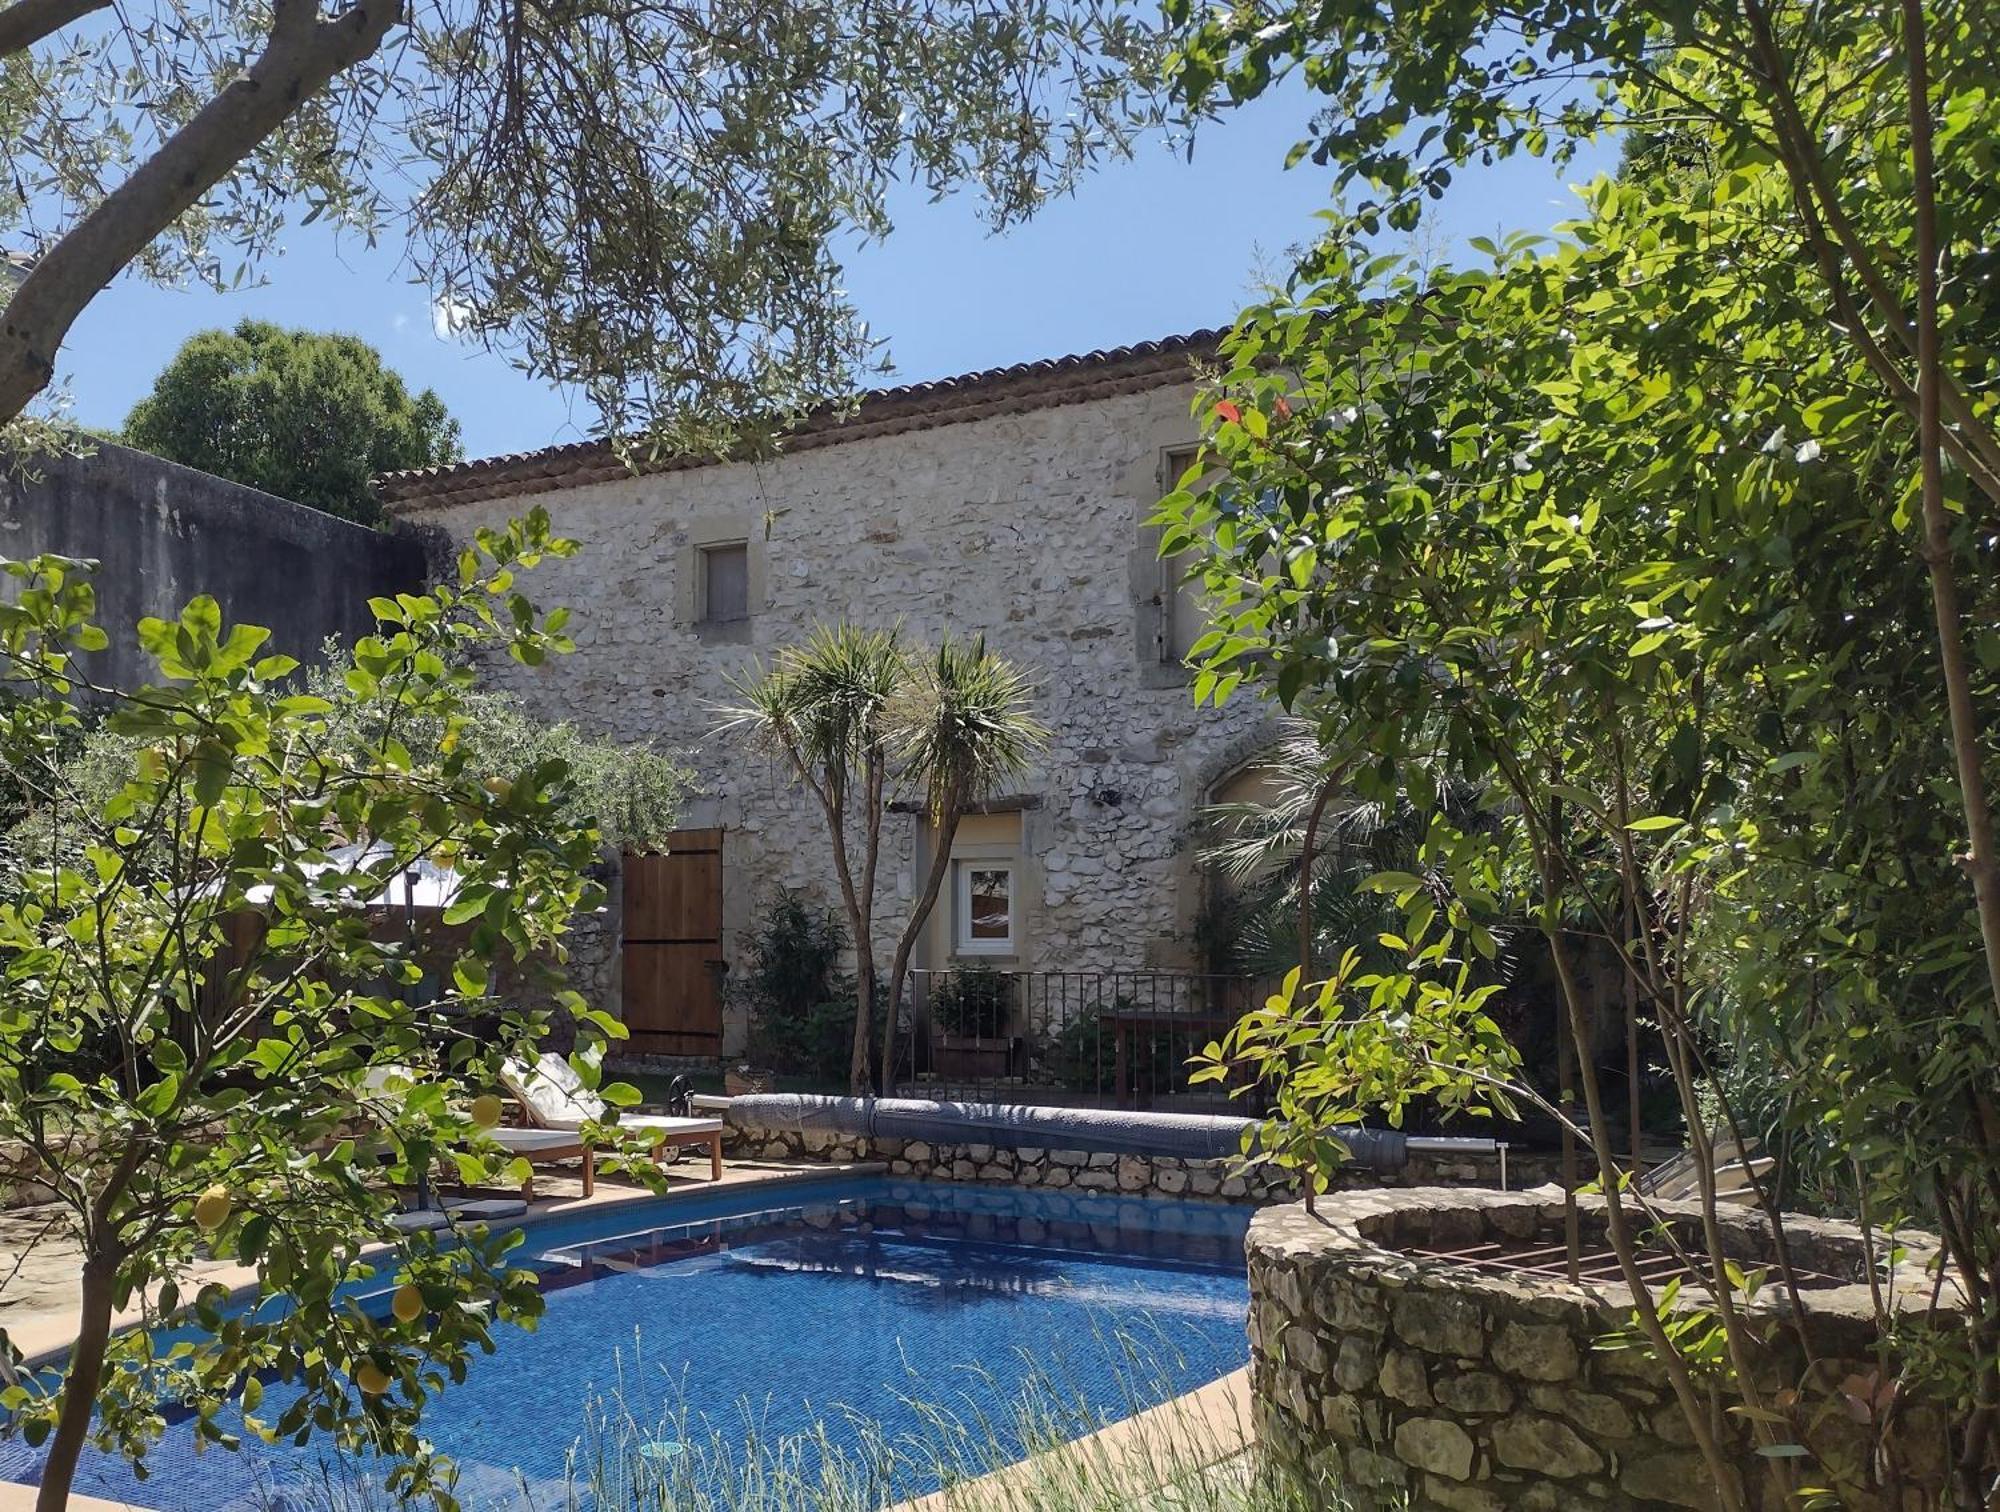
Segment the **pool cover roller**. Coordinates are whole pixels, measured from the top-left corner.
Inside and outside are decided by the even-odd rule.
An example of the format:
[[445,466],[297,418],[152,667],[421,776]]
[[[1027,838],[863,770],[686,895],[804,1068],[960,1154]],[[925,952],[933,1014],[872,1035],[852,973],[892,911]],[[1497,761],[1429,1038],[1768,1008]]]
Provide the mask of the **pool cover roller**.
[[[726,1120],[742,1129],[769,1132],[817,1132],[858,1138],[1072,1150],[1202,1160],[1239,1154],[1245,1133],[1256,1121],[1235,1117],[1062,1107],[882,1098],[831,1097],[802,1094],[759,1094],[731,1098],[727,1104]],[[1340,1134],[1352,1160],[1383,1176],[1401,1173],[1412,1153],[1490,1153],[1503,1148],[1491,1139],[1409,1136],[1397,1131],[1362,1128]]]

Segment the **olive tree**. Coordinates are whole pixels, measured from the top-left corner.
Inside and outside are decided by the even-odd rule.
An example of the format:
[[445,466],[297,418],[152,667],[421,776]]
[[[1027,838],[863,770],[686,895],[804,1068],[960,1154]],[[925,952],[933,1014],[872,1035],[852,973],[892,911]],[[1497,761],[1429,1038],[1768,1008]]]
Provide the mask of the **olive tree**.
[[325,220],[400,245],[447,327],[505,353],[530,375],[583,389],[614,435],[634,428],[683,444],[752,436],[798,407],[846,394],[875,347],[845,294],[836,249],[843,238],[887,235],[886,190],[904,181],[936,194],[971,185],[996,226],[1027,214],[1150,116],[1151,26],[1116,0],[1032,0],[998,9],[972,0],[920,5],[788,0],[778,3],[572,5],[541,0],[286,0],[189,5],[179,0],[11,0],[0,8],[0,126],[11,174],[0,226],[33,260],[0,319],[0,422],[13,418],[55,375],[59,348],[81,311],[121,271],[229,288],[262,266],[290,219]]
[[[565,802],[571,773],[555,758],[509,766],[477,761],[462,741],[475,654],[502,651],[530,664],[567,649],[562,611],[540,614],[513,583],[542,556],[568,552],[541,514],[479,536],[449,587],[373,601],[379,630],[358,643],[340,686],[301,692],[289,657],[262,655],[263,629],[224,623],[212,599],[137,628],[159,680],[131,691],[94,685],[85,654],[103,645],[87,563],[51,556],[3,564],[11,599],[0,610],[0,750],[30,804],[0,871],[0,1143],[53,1192],[61,1239],[80,1256],[75,1344],[61,1365],[25,1371],[11,1347],[1,1358],[10,1428],[47,1445],[39,1507],[60,1509],[87,1441],[141,1461],[168,1401],[189,1407],[203,1439],[232,1442],[223,1409],[240,1406],[248,1431],[286,1438],[313,1433],[391,1456],[391,1489],[450,1505],[449,1474],[417,1431],[423,1406],[491,1346],[494,1326],[538,1314],[533,1277],[506,1264],[507,1241],[472,1229],[448,1247],[396,1227],[397,1194],[443,1164],[467,1181],[521,1178],[482,1131],[496,1120],[499,1058],[531,1054],[558,1014],[576,1023],[579,1069],[596,1082],[595,1047],[621,1027],[560,986],[567,922],[595,902],[596,829]],[[429,867],[453,879],[442,936],[383,924],[406,876]],[[71,738],[89,701],[132,758],[96,790],[77,782]],[[247,1268],[250,1304],[231,1307],[224,1284],[192,1278],[205,1257]],[[372,1276],[400,1282],[394,1308],[380,1317],[349,1294]],[[283,1407],[259,1412],[270,1377],[289,1387]],[[172,1351],[153,1344],[159,1327],[184,1330]],[[614,1106],[636,1100],[630,1088],[604,1088]]]

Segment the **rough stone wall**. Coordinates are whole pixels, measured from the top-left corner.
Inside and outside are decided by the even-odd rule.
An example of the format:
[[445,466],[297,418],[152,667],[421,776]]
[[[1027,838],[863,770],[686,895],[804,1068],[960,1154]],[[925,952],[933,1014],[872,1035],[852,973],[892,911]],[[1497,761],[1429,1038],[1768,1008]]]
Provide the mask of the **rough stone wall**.
[[[1316,1219],[1297,1206],[1272,1207],[1254,1217],[1249,1237],[1253,1404],[1260,1441],[1282,1460],[1341,1483],[1360,1512],[1631,1512],[1716,1506],[1713,1482],[1662,1372],[1646,1353],[1595,1347],[1631,1318],[1631,1292],[1408,1255],[1402,1247],[1560,1242],[1561,1196],[1438,1190],[1354,1192],[1322,1201]],[[1815,1375],[1805,1374],[1790,1327],[1772,1329],[1773,1349],[1757,1366],[1766,1391],[1835,1382],[1868,1365],[1873,1319],[1867,1286],[1851,1284],[1808,1293],[1808,1328],[1821,1359]],[[1809,1482],[1842,1487],[1838,1505],[1879,1510],[1889,1504],[1867,1492],[1868,1445],[1861,1431],[1829,1394],[1807,1431]],[[1906,1409],[1898,1442],[1913,1480],[1907,1507],[1931,1506],[1942,1489],[1945,1463],[1942,1421],[1922,1406]],[[1837,1224],[1788,1220],[1799,1265],[1813,1269],[1852,1266]],[[1781,1505],[1741,1419],[1725,1429],[1753,1503],[1773,1512]],[[1757,1249],[1754,1215],[1728,1216],[1730,1253]],[[1924,1303],[1922,1264],[1905,1265],[1907,1302]]]
[[[832,1132],[751,1130],[732,1125],[725,1136],[725,1154],[740,1159],[854,1161],[884,1161],[893,1175],[929,1179],[1160,1196],[1189,1196],[1255,1204],[1288,1200],[1297,1194],[1290,1183],[1274,1176],[1250,1177],[1230,1171],[1227,1160],[1202,1160],[976,1144],[946,1144],[840,1135]],[[1356,1168],[1342,1175],[1343,1186],[1418,1185],[1458,1181],[1491,1183],[1497,1179],[1497,1160],[1481,1156],[1448,1158],[1413,1156],[1406,1171],[1387,1178]]]
[[[1196,903],[1187,826],[1213,782],[1265,744],[1269,713],[1245,697],[1219,711],[1194,709],[1186,681],[1161,668],[1157,646],[1159,568],[1144,520],[1158,498],[1164,453],[1194,439],[1189,387],[1176,387],[808,450],[773,462],[700,468],[488,502],[414,510],[408,518],[458,538],[540,503],[581,550],[531,573],[523,585],[543,605],[570,605],[577,652],[536,671],[502,670],[541,712],[612,736],[686,749],[704,790],[687,813],[688,826],[724,826],[726,955],[734,959],[756,909],[775,887],[797,887],[834,906],[830,853],[817,812],[774,763],[713,732],[732,677],[822,624],[901,625],[912,644],[934,644],[941,634],[980,635],[1036,678],[1035,711],[1052,732],[1051,746],[1012,796],[1022,805],[1022,863],[1016,886],[1026,945],[996,967],[1086,971],[1191,963],[1188,935]],[[702,624],[693,585],[702,545],[747,540],[752,612],[747,622]],[[886,824],[876,932],[883,965],[917,887],[918,819],[892,812]]]
[[622,935],[622,870],[616,857],[607,857],[600,871],[600,881],[605,890],[604,902],[594,911],[574,916],[565,942],[568,954],[565,970],[569,986],[593,1005],[616,1008],[621,1000]]

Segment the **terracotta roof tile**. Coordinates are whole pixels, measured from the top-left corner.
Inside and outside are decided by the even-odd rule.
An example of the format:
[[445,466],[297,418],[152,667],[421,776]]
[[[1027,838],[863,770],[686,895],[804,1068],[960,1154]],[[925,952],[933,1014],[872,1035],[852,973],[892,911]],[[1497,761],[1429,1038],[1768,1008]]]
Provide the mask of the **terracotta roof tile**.
[[[1011,365],[931,381],[870,391],[845,415],[832,406],[810,415],[785,439],[784,450],[789,452],[1138,392],[1187,380],[1192,363],[1214,352],[1222,332],[1206,329],[1126,346]],[[391,513],[548,491],[632,476],[609,442],[599,439],[380,475],[373,481],[378,494]],[[725,459],[683,454],[640,465],[639,472],[656,473],[712,466]]]

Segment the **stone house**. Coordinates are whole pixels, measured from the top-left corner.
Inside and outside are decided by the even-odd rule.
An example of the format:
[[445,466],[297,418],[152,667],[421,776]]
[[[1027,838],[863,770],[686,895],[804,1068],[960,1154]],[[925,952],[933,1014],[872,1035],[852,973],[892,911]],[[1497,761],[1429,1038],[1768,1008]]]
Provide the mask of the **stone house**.
[[[1199,610],[1143,523],[1194,447],[1194,368],[1216,339],[1206,332],[870,393],[850,414],[810,419],[772,462],[669,459],[636,476],[596,441],[380,479],[383,502],[400,519],[458,540],[537,503],[580,551],[537,569],[529,586],[538,603],[570,605],[577,652],[544,669],[502,672],[540,711],[613,736],[685,749],[701,783],[678,861],[626,863],[623,954],[597,989],[625,1003],[638,1048],[670,1054],[731,1053],[745,1027],[723,1003],[689,1009],[741,955],[744,935],[775,888],[798,888],[834,902],[833,871],[819,813],[778,767],[714,731],[733,676],[821,624],[900,625],[912,644],[974,634],[1031,673],[1050,743],[1031,775],[964,822],[919,967],[971,961],[1035,972],[1198,968],[1193,935],[1203,887],[1189,841],[1196,816],[1271,738],[1271,711],[1245,695],[1219,710],[1194,708],[1182,655],[1201,628]],[[883,966],[927,861],[927,823],[904,807],[887,816],[878,915]]]

